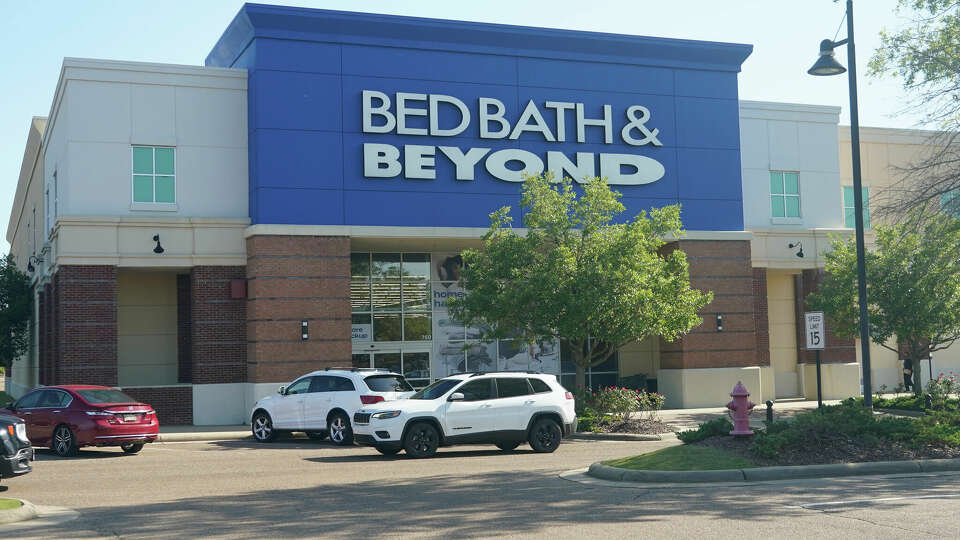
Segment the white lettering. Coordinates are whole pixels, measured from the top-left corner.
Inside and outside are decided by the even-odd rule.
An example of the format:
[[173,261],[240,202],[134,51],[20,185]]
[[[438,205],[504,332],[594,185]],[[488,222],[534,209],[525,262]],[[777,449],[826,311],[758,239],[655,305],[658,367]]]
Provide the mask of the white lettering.
[[400,152],[396,147],[386,144],[364,143],[363,148],[364,170],[364,176],[372,178],[390,178],[398,176],[403,170],[399,161]]
[[[657,139],[658,129],[649,130],[644,124],[650,119],[650,112],[647,108],[637,105],[629,107],[626,111],[626,115],[628,122],[623,128],[621,132],[622,139],[628,144],[637,146],[651,143],[655,146],[662,146],[662,143]],[[641,139],[635,139],[629,133],[634,129],[639,130],[645,137]]]
[[612,109],[610,105],[603,105],[603,119],[589,119],[584,117],[584,107],[582,103],[577,103],[575,107],[577,126],[577,140],[580,144],[585,142],[585,128],[591,126],[604,127],[604,140],[605,144],[612,144]]
[[417,109],[408,107],[407,102],[418,101],[427,101],[427,94],[396,92],[396,116],[397,120],[396,133],[402,135],[428,135],[427,128],[415,128],[407,127],[406,122],[407,116],[428,116],[428,109]]
[[431,180],[436,178],[436,172],[433,168],[435,165],[435,146],[411,145],[404,145],[404,161],[405,177],[409,179],[424,179]]
[[[629,154],[614,154],[600,153],[600,166],[601,176],[607,178],[609,185],[639,185],[652,183],[663,177],[665,173],[665,168],[661,163],[651,158],[639,155]],[[624,175],[621,168],[625,166],[634,168],[634,172]]]
[[575,104],[571,102],[561,102],[547,101],[544,107],[555,109],[556,123],[556,138],[558,142],[563,142],[566,140],[565,127],[565,110],[572,110],[575,108]]
[[[368,133],[389,133],[394,129],[396,122],[394,115],[389,112],[391,102],[389,98],[386,94],[377,91],[363,90],[362,95],[362,108],[363,132]],[[385,120],[385,124],[381,126],[377,126],[373,125],[373,115],[382,116]],[[372,105],[372,99],[380,99],[381,106],[374,108]]]
[[[524,174],[535,176],[541,174],[545,168],[543,162],[539,157],[532,153],[524,150],[516,149],[505,149],[492,153],[486,160],[486,168],[489,173],[498,179],[509,182],[523,182],[524,178]],[[520,170],[512,170],[506,167],[506,164],[511,161],[520,161],[524,167]]]
[[559,183],[566,175],[581,183],[585,183],[596,176],[595,161],[595,154],[587,152],[576,152],[576,165],[562,152],[554,151],[547,151],[547,169],[554,173],[554,181]]
[[[510,129],[510,123],[504,118],[505,110],[505,105],[497,99],[491,98],[479,97],[479,113],[480,137],[485,138],[500,139],[508,136]],[[498,123],[502,129],[496,132],[490,132],[488,123],[492,121]],[[489,109],[490,105],[496,108],[496,113],[491,113]]]
[[[514,140],[518,139],[521,133],[528,131],[537,132],[542,134],[546,141],[555,143],[555,139],[544,119],[534,102],[530,100],[527,105],[509,137],[509,139]],[[529,125],[532,119],[534,125]]]
[[475,179],[475,165],[489,152],[490,148],[471,148],[465,154],[459,147],[441,146],[437,148],[456,166],[456,180],[462,180],[471,181]]
[[[430,135],[435,136],[455,136],[466,130],[470,123],[471,117],[469,110],[465,104],[460,100],[452,96],[445,95],[431,94],[429,98]],[[441,129],[439,126],[439,103],[447,103],[452,105],[458,109],[461,117],[461,121],[456,127],[448,129]]]

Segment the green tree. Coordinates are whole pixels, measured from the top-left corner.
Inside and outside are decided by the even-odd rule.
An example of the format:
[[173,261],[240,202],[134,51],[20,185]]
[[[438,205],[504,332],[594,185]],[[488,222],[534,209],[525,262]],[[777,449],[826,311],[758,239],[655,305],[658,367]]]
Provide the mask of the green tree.
[[28,348],[30,331],[29,324],[32,314],[32,302],[33,296],[28,276],[17,268],[11,253],[0,259],[0,365],[8,371],[14,360],[26,352]]
[[[960,3],[956,0],[898,0],[897,14],[910,21],[899,29],[881,31],[881,44],[870,60],[869,73],[876,77],[888,76],[900,79],[910,99],[905,109],[921,113],[925,123],[936,130],[931,136],[923,152],[897,172],[899,177],[891,186],[872,197],[876,215],[898,220],[904,216],[922,218],[943,209],[955,216],[960,215],[960,197],[956,196],[960,187]],[[925,212],[912,212],[919,208]]]
[[[912,360],[914,388],[918,394],[922,388],[920,360],[935,352],[948,347],[960,338],[960,221],[942,214],[928,216],[919,228],[912,221],[890,226],[876,227],[877,245],[875,250],[866,254],[867,289],[870,338],[877,344],[895,352],[898,348],[888,345],[890,338],[895,337],[905,350],[906,357]],[[811,306],[827,314],[833,331],[840,336],[853,338],[858,335],[859,321],[855,240],[834,238],[832,252],[825,253],[827,275],[817,291],[807,298]]]
[[696,313],[712,300],[712,293],[691,289],[685,253],[677,249],[664,254],[665,237],[682,235],[679,205],[645,211],[625,223],[614,222],[625,208],[619,201],[620,193],[611,190],[603,179],[594,179],[583,185],[580,196],[569,178],[555,183],[550,174],[525,178],[521,202],[525,232],[513,230],[508,206],[491,213],[491,224],[480,249],[465,251],[461,284],[470,294],[449,304],[452,315],[470,326],[489,327],[487,338],[514,336],[531,343],[555,337],[568,347],[576,368],[576,384],[584,385],[586,369],[606,361],[620,346],[655,335],[671,342],[703,321]]

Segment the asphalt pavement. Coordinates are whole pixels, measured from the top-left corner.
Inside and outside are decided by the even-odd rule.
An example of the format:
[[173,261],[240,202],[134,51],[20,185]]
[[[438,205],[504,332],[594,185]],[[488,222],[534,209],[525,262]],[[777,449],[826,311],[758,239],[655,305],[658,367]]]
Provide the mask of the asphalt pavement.
[[435,459],[413,460],[402,455],[385,457],[366,447],[338,448],[327,442],[293,439],[265,445],[246,440],[154,443],[135,456],[112,449],[83,449],[77,459],[60,459],[41,449],[34,473],[9,481],[0,496],[27,499],[49,514],[47,521],[4,526],[3,538],[365,537],[672,538],[851,538],[956,537],[955,516],[960,505],[956,474],[802,480],[744,485],[694,485],[674,487],[579,482],[569,474],[597,461],[641,453],[676,444],[676,440],[641,442],[605,441],[567,441],[554,454],[535,454],[525,446],[512,453],[485,446],[443,448]]

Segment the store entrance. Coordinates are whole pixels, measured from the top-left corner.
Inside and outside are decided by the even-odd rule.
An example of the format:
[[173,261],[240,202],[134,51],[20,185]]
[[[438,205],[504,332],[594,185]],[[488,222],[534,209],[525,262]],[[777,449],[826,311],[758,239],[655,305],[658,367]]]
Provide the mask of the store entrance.
[[395,345],[366,344],[353,346],[352,366],[359,368],[376,368],[387,369],[403,375],[414,388],[421,388],[430,384],[430,344],[424,344],[406,345],[408,344]]

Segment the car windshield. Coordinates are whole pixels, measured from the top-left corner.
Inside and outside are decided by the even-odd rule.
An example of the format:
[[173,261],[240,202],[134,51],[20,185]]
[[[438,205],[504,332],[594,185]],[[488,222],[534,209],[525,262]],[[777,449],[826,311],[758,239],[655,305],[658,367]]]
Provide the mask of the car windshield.
[[431,400],[440,398],[456,385],[461,382],[459,379],[441,379],[436,381],[428,387],[422,389],[408,399]]
[[402,376],[396,375],[373,375],[365,378],[364,381],[372,392],[410,392],[414,390],[407,381]]
[[75,391],[90,404],[121,403],[138,403],[137,400],[117,390],[109,389],[82,389]]

